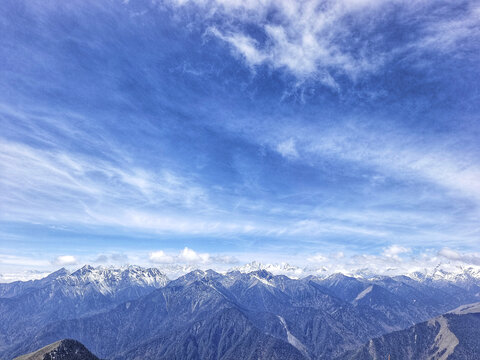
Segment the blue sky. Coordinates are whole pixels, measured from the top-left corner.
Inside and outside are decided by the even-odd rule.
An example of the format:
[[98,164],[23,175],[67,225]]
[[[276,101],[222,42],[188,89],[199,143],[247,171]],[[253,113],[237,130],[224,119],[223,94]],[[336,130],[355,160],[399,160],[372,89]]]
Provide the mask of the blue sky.
[[0,272],[42,269],[86,263],[125,263],[160,264],[182,262],[215,266],[236,264],[256,259],[271,262],[287,261],[322,266],[335,257],[343,262],[382,261],[396,267],[415,261],[456,261],[466,264],[480,265],[480,100],[480,7],[476,1],[385,1],[379,0],[297,1],[175,0],[153,1],[40,1],[6,0],[0,13]]

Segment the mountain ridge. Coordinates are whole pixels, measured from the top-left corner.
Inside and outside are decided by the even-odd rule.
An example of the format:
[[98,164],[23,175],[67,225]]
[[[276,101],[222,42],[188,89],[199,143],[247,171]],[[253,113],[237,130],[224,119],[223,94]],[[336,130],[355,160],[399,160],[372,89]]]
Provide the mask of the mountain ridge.
[[[61,271],[46,280],[35,282],[41,288],[26,288],[16,284],[18,292],[15,296],[0,299],[0,348],[0,357],[11,358],[64,338],[76,338],[101,357],[123,360],[133,358],[154,360],[157,353],[179,358],[215,356],[226,360],[232,353],[247,357],[262,354],[282,358],[299,358],[332,359],[347,351],[353,351],[369,340],[391,332],[404,329],[480,299],[479,281],[423,279],[418,280],[405,276],[392,277],[378,276],[368,279],[336,273],[326,277],[310,275],[299,279],[293,279],[285,275],[275,275],[265,269],[243,272],[236,270],[225,273],[197,269],[173,280],[153,281],[161,271],[136,267],[117,269],[85,266],[68,275]],[[129,290],[137,288],[141,284],[141,293]],[[112,284],[118,285],[113,292]]]
[[77,341],[72,339],[64,339],[55,342],[31,353],[14,358],[13,360],[101,360],[90,352],[84,345]]

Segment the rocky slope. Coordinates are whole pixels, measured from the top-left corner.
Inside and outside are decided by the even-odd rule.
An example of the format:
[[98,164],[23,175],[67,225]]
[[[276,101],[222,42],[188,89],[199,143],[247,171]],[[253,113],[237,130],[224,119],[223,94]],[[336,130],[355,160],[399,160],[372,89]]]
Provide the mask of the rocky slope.
[[99,360],[96,356],[91,353],[84,345],[77,341],[70,339],[64,339],[66,340],[61,340],[46,346],[32,353],[20,356],[13,360]]
[[469,305],[463,306],[451,312],[422,323],[413,326],[405,330],[395,332],[371,340],[358,350],[343,355],[338,359],[353,360],[366,360],[387,359],[390,355],[390,359],[441,360],[467,360],[480,358],[480,302]]

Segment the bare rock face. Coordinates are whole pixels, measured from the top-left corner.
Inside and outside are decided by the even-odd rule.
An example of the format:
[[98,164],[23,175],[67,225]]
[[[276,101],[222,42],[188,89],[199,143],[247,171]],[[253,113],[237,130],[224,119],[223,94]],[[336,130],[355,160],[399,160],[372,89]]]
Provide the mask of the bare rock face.
[[44,347],[32,353],[15,358],[14,360],[100,360],[96,356],[91,353],[85,346],[76,340],[68,339],[64,339]]
[[388,359],[409,359],[442,360],[460,360],[477,359],[480,353],[480,303],[461,306],[455,310],[404,330],[395,332],[373,339],[357,350],[346,354],[339,358],[347,360]]

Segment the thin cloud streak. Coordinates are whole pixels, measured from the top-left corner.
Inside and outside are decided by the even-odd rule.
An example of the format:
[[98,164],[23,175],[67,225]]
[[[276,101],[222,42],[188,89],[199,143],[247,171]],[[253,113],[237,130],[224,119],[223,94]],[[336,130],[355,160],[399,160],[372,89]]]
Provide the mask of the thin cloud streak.
[[[131,227],[145,231],[192,234],[242,234],[278,236],[296,236],[311,237],[333,234],[345,235],[354,234],[386,239],[394,234],[387,224],[381,224],[386,215],[379,212],[372,216],[362,216],[362,211],[351,213],[335,210],[327,219],[325,209],[313,210],[309,208],[293,214],[298,220],[292,219],[292,211],[287,209],[286,205],[276,204],[277,210],[284,208],[281,212],[290,219],[282,221],[282,225],[275,219],[263,221],[248,220],[249,216],[230,221],[219,219],[218,215],[227,210],[206,202],[209,196],[206,190],[190,184],[179,177],[165,171],[162,177],[142,171],[123,170],[101,161],[92,162],[69,154],[37,150],[23,145],[3,143],[1,154],[4,174],[1,183],[4,188],[10,190],[4,193],[4,203],[9,205],[8,212],[3,214],[5,220],[59,222],[75,223],[104,226]],[[167,215],[162,209],[166,203],[192,209],[191,215]],[[36,199],[27,209],[22,206],[22,202],[29,198]],[[404,214],[393,214],[391,220],[404,223],[399,217]],[[417,214],[404,213],[409,219],[418,218]],[[146,205],[155,205],[150,211],[140,209]],[[203,210],[203,215],[195,215],[197,206]],[[71,199],[72,203],[65,209],[64,200]],[[433,231],[432,236],[438,238],[442,233]],[[272,208],[272,204],[267,204],[265,208]],[[211,209],[206,214],[204,209]]]

